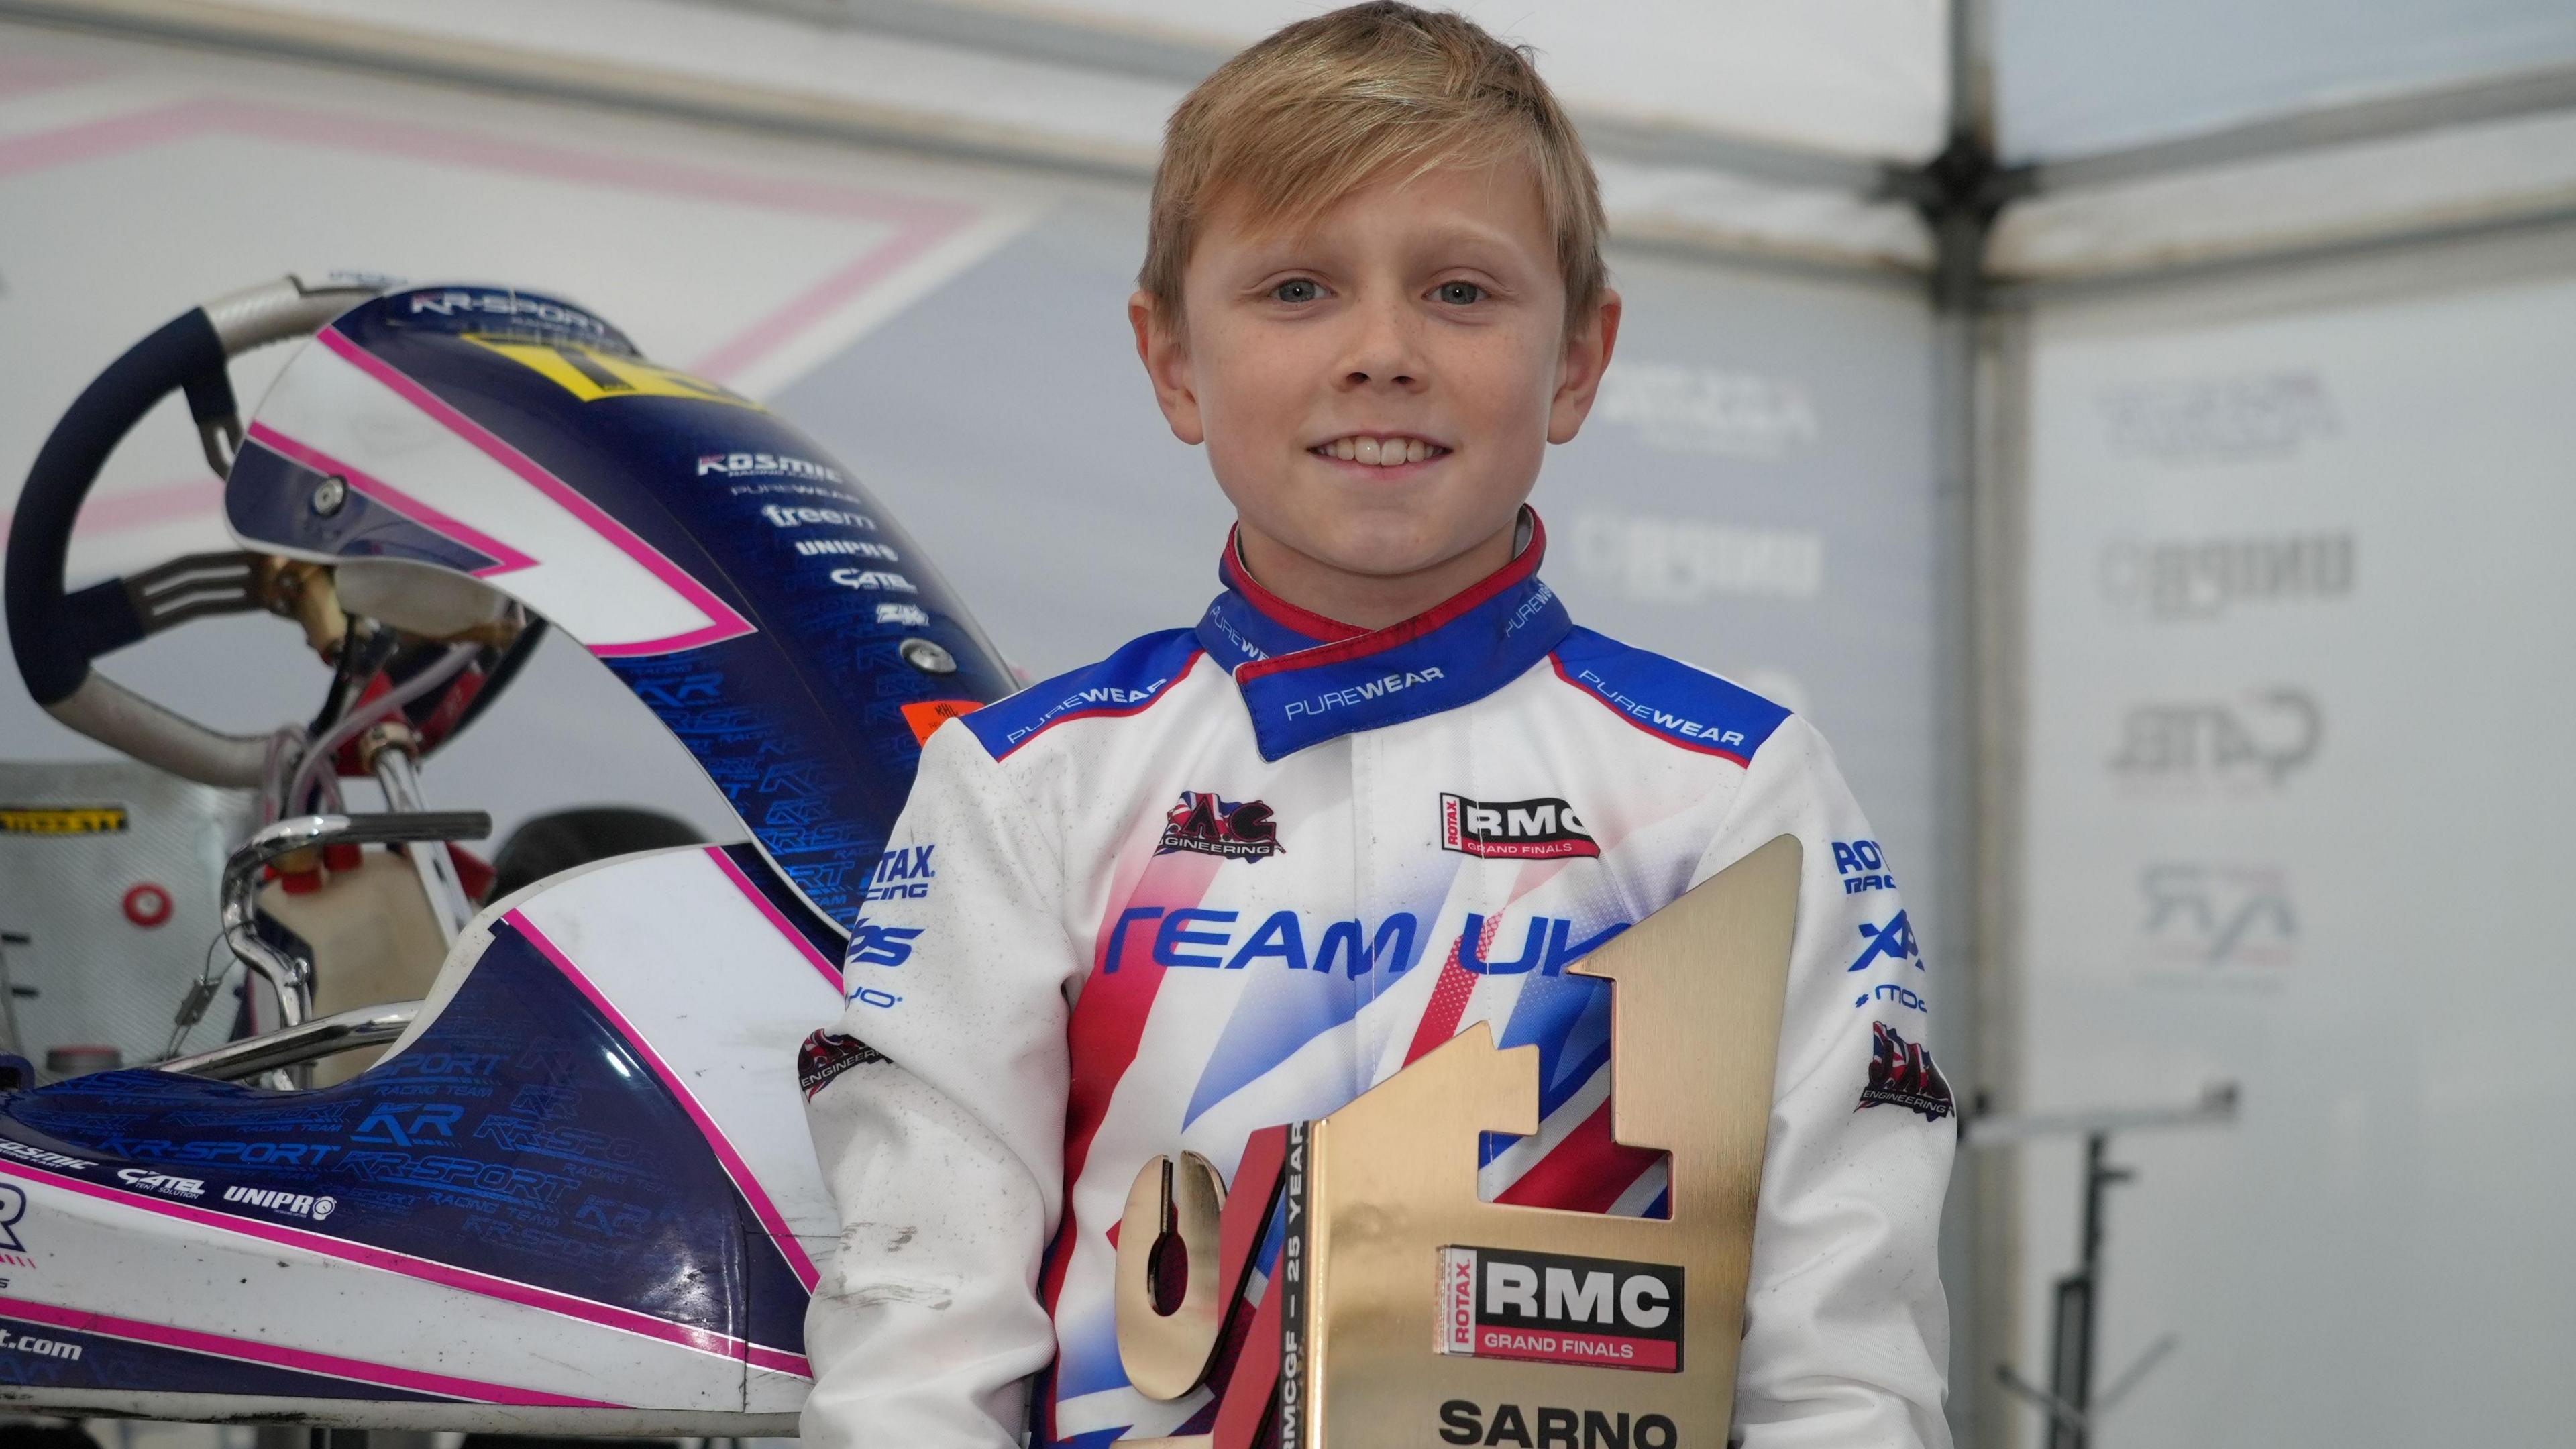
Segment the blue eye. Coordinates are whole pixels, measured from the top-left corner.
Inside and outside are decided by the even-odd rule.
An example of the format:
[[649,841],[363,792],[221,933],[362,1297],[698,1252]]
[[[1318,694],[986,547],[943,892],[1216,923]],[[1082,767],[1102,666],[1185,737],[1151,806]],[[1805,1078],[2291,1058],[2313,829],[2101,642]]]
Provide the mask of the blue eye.
[[1320,286],[1311,279],[1298,278],[1284,282],[1273,288],[1272,295],[1275,300],[1295,304],[1315,301],[1320,295]]
[[1441,285],[1435,291],[1435,295],[1440,301],[1454,305],[1468,305],[1484,299],[1485,290],[1477,284],[1463,281],[1452,281]]

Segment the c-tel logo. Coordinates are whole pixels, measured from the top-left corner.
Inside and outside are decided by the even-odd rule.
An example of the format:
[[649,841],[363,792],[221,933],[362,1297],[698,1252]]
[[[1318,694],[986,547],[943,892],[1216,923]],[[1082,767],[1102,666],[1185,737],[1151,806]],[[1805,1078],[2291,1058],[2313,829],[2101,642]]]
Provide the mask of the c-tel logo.
[[2321,750],[2325,731],[2323,711],[2314,694],[2298,687],[2283,685],[2250,692],[2239,701],[2156,702],[2134,706],[2124,718],[2117,751],[2106,763],[2111,773],[2126,785],[2151,789],[2197,789],[2213,786],[2241,790],[2280,789],[2291,775],[2311,764]]
[[1441,1249],[1440,1353],[1674,1373],[1681,1367],[1683,1276],[1680,1266],[1578,1257],[1502,1249],[1453,1246]]
[[1441,847],[1446,850],[1487,858],[1516,859],[1544,859],[1599,856],[1599,847],[1571,805],[1563,799],[1550,797],[1506,802],[1483,802],[1444,792],[1439,798]]

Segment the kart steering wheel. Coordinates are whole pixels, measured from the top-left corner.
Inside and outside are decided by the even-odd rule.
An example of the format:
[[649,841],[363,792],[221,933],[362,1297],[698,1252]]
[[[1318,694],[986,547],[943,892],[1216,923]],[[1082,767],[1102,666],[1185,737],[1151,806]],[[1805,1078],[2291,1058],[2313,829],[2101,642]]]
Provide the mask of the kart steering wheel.
[[129,349],[83,390],[40,449],[16,506],[6,552],[5,609],[12,651],[31,696],[58,721],[137,760],[208,785],[258,786],[269,758],[270,737],[226,734],[182,716],[92,671],[91,661],[191,618],[266,608],[256,554],[231,552],[183,556],[137,574],[66,593],[66,560],[77,514],[109,456],[133,427],[170,392],[184,392],[209,465],[226,477],[244,432],[226,367],[229,358],[270,343],[305,338],[349,308],[381,293],[375,285],[342,283],[316,287],[291,276],[192,308]]

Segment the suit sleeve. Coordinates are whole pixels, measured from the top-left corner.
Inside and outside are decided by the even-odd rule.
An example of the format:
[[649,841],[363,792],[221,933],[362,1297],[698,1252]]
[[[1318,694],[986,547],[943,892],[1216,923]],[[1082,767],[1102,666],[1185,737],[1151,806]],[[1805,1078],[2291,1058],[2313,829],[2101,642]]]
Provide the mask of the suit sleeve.
[[951,722],[930,738],[912,794],[873,879],[844,964],[847,1008],[835,1027],[810,1038],[800,1059],[812,1139],[840,1216],[840,1235],[808,1310],[805,1336],[817,1381],[801,1417],[808,1449],[1018,1449],[1026,1410],[1026,1380],[1053,1357],[1053,1328],[1035,1293],[1041,1255],[1060,1214],[1063,1124],[1068,1083],[1065,986],[1076,956],[1057,909],[1063,886],[1056,837],[963,725]]
[[1800,897],[1753,1250],[1734,1418],[1743,1449],[1807,1449],[1860,1444],[1948,1449],[1950,1437],[1943,1413],[1949,1321],[1937,1261],[1938,1229],[1957,1136],[1950,1095],[1924,1046],[1929,1011],[1922,960],[1884,857],[1821,736],[1794,716],[1760,749],[1694,884],[1785,832],[1803,846]]

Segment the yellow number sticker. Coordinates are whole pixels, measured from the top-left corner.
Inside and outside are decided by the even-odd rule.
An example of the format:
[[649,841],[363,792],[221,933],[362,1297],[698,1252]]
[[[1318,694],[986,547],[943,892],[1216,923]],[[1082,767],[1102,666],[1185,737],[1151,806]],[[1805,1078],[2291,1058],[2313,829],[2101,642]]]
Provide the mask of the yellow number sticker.
[[0,834],[23,835],[75,835],[124,832],[128,827],[128,812],[121,806],[62,807],[0,805]]
[[466,339],[532,369],[585,402],[624,397],[674,397],[711,401],[758,409],[760,405],[717,384],[676,370],[574,342],[544,343],[488,335],[466,334]]

